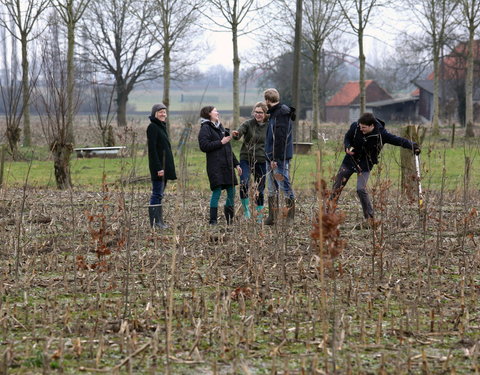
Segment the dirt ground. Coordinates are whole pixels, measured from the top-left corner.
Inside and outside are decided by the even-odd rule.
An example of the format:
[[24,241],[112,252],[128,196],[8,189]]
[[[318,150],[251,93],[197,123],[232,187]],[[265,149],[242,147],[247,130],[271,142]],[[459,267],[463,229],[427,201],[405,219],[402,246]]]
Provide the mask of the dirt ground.
[[424,213],[419,212],[416,202],[406,200],[393,191],[373,192],[379,226],[372,229],[354,229],[360,218],[360,208],[353,191],[344,192],[339,210],[345,214],[345,222],[339,226],[338,257],[321,256],[311,237],[318,208],[315,191],[298,193],[295,223],[287,226],[283,219],[271,228],[239,216],[234,225],[226,227],[222,216],[218,227],[207,225],[209,194],[168,190],[165,200],[166,220],[171,229],[161,233],[150,231],[146,206],[149,195],[145,188],[127,187],[128,191],[70,192],[24,189],[0,189],[0,269],[1,273],[0,332],[0,372],[18,374],[49,373],[75,373],[273,374],[474,373],[479,371],[480,319],[478,299],[480,292],[480,221],[476,210],[480,201],[479,192],[428,193]]

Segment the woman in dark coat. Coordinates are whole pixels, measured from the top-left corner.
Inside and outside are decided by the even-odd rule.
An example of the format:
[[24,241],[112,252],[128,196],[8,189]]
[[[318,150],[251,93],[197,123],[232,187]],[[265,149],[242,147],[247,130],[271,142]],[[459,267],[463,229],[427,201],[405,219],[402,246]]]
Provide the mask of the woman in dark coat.
[[234,215],[234,207],[235,187],[238,183],[234,171],[235,167],[241,176],[242,171],[230,145],[231,137],[228,129],[225,129],[219,121],[219,114],[215,107],[211,106],[202,107],[200,114],[201,120],[201,126],[198,137],[200,150],[206,153],[207,172],[212,192],[210,203],[210,218],[209,223],[213,225],[217,225],[218,209],[218,202],[223,189],[227,189],[227,198],[224,210],[227,224],[232,224]]
[[176,179],[175,165],[165,121],[167,117],[167,108],[163,103],[153,105],[150,117],[149,118],[151,122],[147,129],[148,156],[152,185],[152,192],[150,200],[149,213],[150,224],[152,228],[165,229],[169,227],[163,222],[163,213],[162,202],[167,181]]

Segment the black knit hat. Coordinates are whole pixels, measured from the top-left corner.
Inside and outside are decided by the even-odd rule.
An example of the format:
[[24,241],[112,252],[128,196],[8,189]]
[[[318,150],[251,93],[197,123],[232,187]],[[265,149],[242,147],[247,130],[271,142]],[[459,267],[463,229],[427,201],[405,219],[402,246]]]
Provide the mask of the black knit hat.
[[160,104],[154,104],[152,107],[151,116],[154,117],[155,117],[156,112],[157,112],[163,109],[167,109],[167,107],[162,103],[158,103]]

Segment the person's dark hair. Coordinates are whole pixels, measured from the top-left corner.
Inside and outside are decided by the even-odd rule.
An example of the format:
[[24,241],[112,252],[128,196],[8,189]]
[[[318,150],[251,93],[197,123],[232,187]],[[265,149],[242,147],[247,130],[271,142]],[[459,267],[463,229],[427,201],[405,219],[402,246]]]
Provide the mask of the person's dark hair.
[[368,125],[368,126],[372,125],[376,122],[376,118],[375,117],[372,113],[368,112],[364,113],[363,113],[361,117],[358,120],[358,124]]
[[200,112],[200,117],[204,119],[210,120],[210,114],[213,110],[216,107],[212,106],[206,106],[202,108]]

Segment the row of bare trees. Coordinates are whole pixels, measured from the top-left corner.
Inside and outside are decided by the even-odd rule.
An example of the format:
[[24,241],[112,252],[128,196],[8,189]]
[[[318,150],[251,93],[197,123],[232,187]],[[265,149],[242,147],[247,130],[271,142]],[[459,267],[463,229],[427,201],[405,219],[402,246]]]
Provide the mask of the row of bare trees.
[[[169,103],[170,77],[189,65],[189,60],[179,55],[192,56],[188,52],[189,33],[199,9],[200,1],[158,0],[145,1],[125,0],[100,1],[96,0],[45,0],[39,1],[1,0],[0,32],[3,37],[2,53],[3,71],[0,86],[7,127],[6,134],[10,153],[15,160],[19,158],[18,146],[23,122],[24,146],[31,146],[30,109],[32,103],[38,112],[43,131],[52,152],[57,186],[63,189],[71,186],[69,163],[74,143],[74,118],[80,102],[80,90],[84,90],[87,84],[91,86],[95,113],[107,108],[106,114],[98,113],[96,119],[102,132],[104,143],[110,140],[109,113],[111,106],[104,106],[100,93],[106,91],[99,88],[99,80],[114,88],[118,126],[126,126],[126,107],[129,95],[136,84],[164,77],[164,102]],[[182,62],[172,67],[172,58]],[[111,77],[115,85],[110,85]]]
[[[56,74],[65,74],[65,93],[64,120],[54,117],[66,129],[54,126],[61,135],[46,131],[52,151],[60,146],[64,161],[69,158],[74,142],[74,116],[78,106],[79,90],[85,82],[98,87],[102,82],[113,90],[117,124],[124,127],[127,122],[127,105],[129,96],[136,84],[163,79],[163,102],[169,106],[171,80],[184,75],[201,57],[195,59],[193,51],[201,51],[201,29],[231,32],[233,51],[233,102],[234,124],[239,122],[240,86],[240,56],[238,41],[244,34],[250,34],[262,41],[265,48],[259,50],[272,61],[271,55],[294,49],[295,19],[302,19],[301,50],[312,68],[312,96],[314,129],[318,127],[321,116],[320,103],[326,99],[321,77],[325,73],[324,48],[327,42],[331,47],[345,35],[354,34],[358,47],[360,93],[360,110],[365,111],[365,81],[366,61],[364,49],[364,38],[382,9],[405,11],[405,3],[394,0],[305,0],[296,4],[285,0],[274,2],[251,0],[44,0],[35,1],[0,0],[2,15],[0,19],[0,32],[3,37],[3,74],[0,85],[7,126],[6,136],[11,154],[17,158],[22,124],[24,146],[31,146],[30,117],[30,105],[39,102],[39,113],[47,112],[45,105],[49,100],[41,100],[48,90],[55,90],[50,82],[48,69],[61,63],[44,59],[62,59],[62,68]],[[417,48],[433,62],[435,82],[433,131],[438,134],[440,62],[441,52],[450,37],[463,31],[468,35],[466,87],[466,136],[473,136],[473,45],[479,24],[480,0],[421,0],[408,3],[408,9],[415,17],[414,21],[418,26]],[[69,186],[69,178],[63,178],[59,187]],[[104,125],[108,122],[100,116],[97,122]],[[297,17],[299,3],[304,17]],[[46,53],[55,46],[57,53]],[[254,59],[259,54],[249,53]],[[53,124],[50,119],[43,124]],[[270,66],[263,61],[265,69]]]
[[[338,54],[339,59],[345,59],[346,54],[342,49],[341,40],[353,37],[356,43],[360,88],[360,111],[364,111],[366,106],[365,83],[367,65],[364,46],[365,38],[372,35],[372,29],[380,27],[386,14],[395,14],[392,22],[402,17],[409,19],[408,26],[412,26],[396,40],[397,54],[406,50],[410,60],[402,63],[404,67],[408,65],[417,67],[403,69],[422,73],[427,65],[433,67],[434,75],[434,114],[432,124],[432,134],[439,135],[439,113],[440,82],[443,78],[441,68],[443,52],[462,41],[468,46],[464,49],[468,54],[466,61],[465,93],[466,101],[466,137],[473,137],[473,114],[474,58],[478,59],[478,51],[476,56],[475,37],[478,33],[480,20],[480,2],[476,0],[425,0],[404,2],[395,0],[303,0],[303,10],[304,15],[302,48],[305,58],[312,66],[312,92],[313,126],[315,130],[322,116],[320,103],[325,99],[322,95],[328,82],[322,75],[326,71],[324,61],[326,55]],[[270,15],[269,20],[277,20],[275,30],[283,30],[284,34],[278,38],[292,49],[295,12],[295,4],[287,1],[281,1],[285,16],[276,18],[278,11]],[[324,51],[325,46],[331,51]],[[320,84],[320,92],[316,91]],[[279,27],[284,24],[284,28]]]

